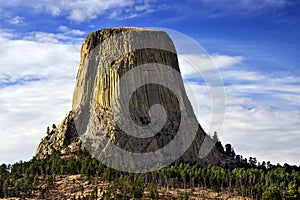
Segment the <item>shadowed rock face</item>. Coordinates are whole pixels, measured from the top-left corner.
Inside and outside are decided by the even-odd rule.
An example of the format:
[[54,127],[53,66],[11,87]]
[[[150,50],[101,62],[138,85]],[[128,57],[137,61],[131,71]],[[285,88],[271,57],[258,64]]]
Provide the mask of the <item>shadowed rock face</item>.
[[[183,124],[183,119],[189,119],[197,121],[185,91],[179,68],[176,51],[173,42],[165,32],[156,30],[130,27],[104,29],[91,33],[86,38],[81,50],[81,58],[74,92],[72,108],[75,116],[69,115],[66,121],[73,121],[72,126],[77,126],[70,138],[78,138],[78,134],[88,148],[97,148],[97,155],[113,153],[106,147],[109,142],[129,152],[140,153],[154,152],[167,145],[173,140]],[[193,163],[197,162],[203,165],[210,163],[215,164],[222,164],[225,156],[214,148],[204,159],[198,156],[201,146],[206,134],[197,122],[195,133],[190,133],[188,126],[183,130],[186,136],[192,140],[191,144],[179,160]],[[43,147],[47,149],[45,144],[40,144],[36,154],[38,156],[43,154]],[[153,135],[145,137],[139,137],[146,128]],[[177,145],[183,144],[186,138],[182,138]],[[132,135],[127,130],[136,131],[137,135]],[[130,74],[133,68],[137,73]],[[68,134],[56,133],[66,137]],[[169,66],[163,71],[162,66]],[[150,129],[152,125],[159,128]],[[159,114],[163,110],[165,114]],[[134,123],[134,129],[130,126]]]

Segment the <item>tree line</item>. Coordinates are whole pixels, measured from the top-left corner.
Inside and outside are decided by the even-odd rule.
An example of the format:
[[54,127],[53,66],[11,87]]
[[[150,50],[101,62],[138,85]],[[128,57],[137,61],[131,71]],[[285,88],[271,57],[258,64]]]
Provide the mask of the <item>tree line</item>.
[[[257,163],[256,157],[247,159],[239,155],[236,155],[231,145],[225,145],[224,153],[234,158],[236,164],[223,167],[209,165],[208,167],[202,167],[197,164],[192,165],[178,162],[176,162],[169,166],[156,171],[143,174],[134,174],[122,172],[109,168],[91,156],[87,150],[80,149],[76,156],[66,158],[62,158],[58,152],[54,152],[46,158],[41,160],[33,159],[27,162],[18,162],[12,165],[1,164],[0,169],[0,198],[15,197],[30,198],[35,190],[40,192],[41,198],[53,187],[55,175],[75,175],[80,174],[91,180],[96,176],[103,180],[111,183],[103,195],[103,199],[120,199],[141,198],[146,187],[149,191],[152,199],[163,198],[158,195],[158,188],[184,188],[184,189],[196,187],[211,188],[216,192],[226,189],[231,195],[237,195],[254,199],[300,199],[300,166],[292,166],[287,164],[281,165],[273,165],[269,162]],[[188,193],[179,196],[178,199],[188,199]],[[92,195],[97,195],[95,191]],[[43,183],[43,188],[40,183]],[[221,145],[217,143],[216,146]]]

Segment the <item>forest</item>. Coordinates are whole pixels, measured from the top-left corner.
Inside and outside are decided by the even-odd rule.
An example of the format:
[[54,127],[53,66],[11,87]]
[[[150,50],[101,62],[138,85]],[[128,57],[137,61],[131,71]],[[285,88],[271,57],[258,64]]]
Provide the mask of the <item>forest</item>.
[[[38,160],[34,158],[27,162],[18,162],[12,165],[1,164],[0,169],[0,198],[13,197],[30,198],[34,191],[39,191],[41,198],[49,191],[54,184],[55,175],[69,175],[80,174],[88,179],[92,184],[94,177],[99,177],[104,181],[108,182],[109,186],[103,195],[102,199],[118,199],[142,198],[143,192],[146,187],[150,191],[151,199],[161,199],[157,191],[159,187],[172,188],[184,188],[184,189],[196,187],[211,188],[217,192],[226,189],[230,193],[253,199],[281,199],[294,200],[299,199],[300,183],[300,166],[291,166],[287,164],[281,165],[273,165],[269,162],[257,163],[256,158],[251,158],[247,159],[235,154],[231,149],[231,146],[227,145],[225,151],[236,159],[236,167],[222,167],[210,165],[204,168],[196,164],[192,165],[176,162],[169,166],[156,171],[142,174],[134,174],[122,172],[107,167],[90,155],[88,151],[82,149],[74,156],[63,158],[56,152],[44,159]],[[80,199],[94,199],[99,195],[95,192],[90,195],[80,197]],[[189,199],[188,194],[186,193],[178,197],[178,199]],[[44,183],[42,188],[40,183]]]

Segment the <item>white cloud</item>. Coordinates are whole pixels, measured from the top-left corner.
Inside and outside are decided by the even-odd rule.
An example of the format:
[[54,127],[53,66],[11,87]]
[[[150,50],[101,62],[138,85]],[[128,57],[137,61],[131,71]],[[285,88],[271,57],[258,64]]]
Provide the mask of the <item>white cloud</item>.
[[[82,22],[88,20],[97,18],[100,15],[104,15],[108,16],[113,17],[118,20],[133,18],[137,16],[142,13],[147,13],[153,10],[149,1],[138,1],[138,2],[131,0],[92,0],[88,1],[76,0],[70,0],[50,1],[46,0],[34,1],[27,1],[15,0],[12,2],[4,2],[4,5],[7,5],[11,7],[23,5],[23,6],[30,7],[36,10],[36,11],[47,12],[54,16],[66,16],[69,20],[77,22]],[[117,13],[115,15],[112,13]]]
[[260,102],[260,101],[249,98],[241,98],[241,102],[234,103],[235,98],[230,96],[229,93],[227,101],[230,101],[231,106],[227,106],[226,115],[226,119],[221,137],[224,141],[233,144],[237,153],[247,157],[252,156],[256,156],[260,161],[265,160],[271,160],[271,162],[276,164],[277,162],[282,164],[286,162],[299,165],[300,156],[297,150],[299,143],[294,141],[300,141],[300,136],[298,132],[300,125],[299,110],[286,110],[278,108],[274,110]]
[[122,13],[122,11],[114,11],[109,15],[109,19],[115,19],[121,21],[123,20],[135,18],[139,16],[139,14],[135,13]]
[[69,43],[81,43],[83,40],[84,39],[79,36],[83,36],[85,33],[82,31],[70,29],[66,28],[68,27],[62,28],[66,30],[62,31],[60,26],[58,29],[62,32],[57,34],[53,33],[39,32],[31,32],[24,36],[24,39],[32,41],[46,42],[53,43],[62,43],[60,42]]
[[[70,30],[66,27],[58,27],[62,33],[57,34],[41,33],[31,33],[26,39],[12,40],[9,31],[0,31],[0,88],[0,138],[0,158],[1,162],[11,163],[23,159],[30,159],[34,152],[41,137],[45,135],[45,129],[53,123],[59,123],[65,115],[71,108],[71,102],[79,58],[80,45],[78,39],[71,36]],[[224,128],[219,134],[224,144],[229,142],[233,144],[237,153],[247,156],[255,156],[260,160],[269,160],[282,163],[286,162],[299,164],[299,148],[297,142],[300,138],[298,131],[300,127],[300,100],[299,79],[296,75],[284,73],[280,74],[264,74],[253,71],[238,70],[232,67],[236,64],[241,64],[244,58],[237,56],[230,56],[215,54],[211,58],[217,65],[226,84],[226,108]],[[211,122],[212,112],[212,104],[209,91],[205,84],[201,84],[197,82],[185,82],[186,88],[193,106],[197,106],[196,113],[202,126],[207,131]],[[199,57],[195,55],[183,55],[188,59],[196,59],[200,66],[209,62],[207,57]],[[184,68],[189,66],[188,62],[180,61],[183,76],[193,75],[194,71],[190,71]],[[71,43],[60,42],[72,38]],[[215,114],[219,115],[217,109]]]
[[222,76],[223,78],[228,80],[245,81],[259,81],[264,80],[265,76],[262,75],[256,72],[252,71],[234,70],[225,70],[223,71],[222,72]]
[[59,123],[68,111],[71,110],[71,103],[77,69],[79,58],[80,45],[76,44],[66,44],[50,41],[42,40],[36,41],[23,39],[15,40],[0,37],[1,46],[0,47],[0,110],[0,138],[0,162],[11,163],[20,160],[27,160],[31,158],[37,146],[39,141],[45,134],[45,128],[53,123]]
[[[222,131],[219,135],[223,144],[230,143],[235,147],[237,153],[247,157],[253,156],[257,157],[259,161],[268,160],[276,164],[277,162],[282,164],[286,162],[299,165],[300,158],[298,141],[300,141],[300,135],[298,130],[300,130],[300,88],[299,90],[300,81],[296,75],[288,74],[286,72],[273,74],[264,74],[252,71],[235,70],[231,68],[226,68],[220,71],[225,82],[226,100],[226,105],[225,120]],[[198,106],[197,116],[203,128],[207,131],[210,126],[212,114],[212,106],[210,100],[211,99],[207,86],[194,83],[187,82],[190,88],[187,92],[192,103],[193,107]]]
[[93,19],[95,18],[100,14],[110,9],[115,9],[122,8],[130,6],[134,4],[134,2],[130,0],[117,0],[99,1],[95,0],[91,1],[71,0],[63,0],[58,2],[50,1],[40,1],[39,3],[40,7],[45,9],[52,13],[55,16],[60,15],[63,13],[67,13],[69,19],[74,21],[81,22],[89,19]]
[[231,67],[232,66],[236,64],[241,62],[244,58],[240,56],[234,56],[220,55],[216,54],[208,56],[207,54],[180,54],[179,56],[178,54],[179,62],[180,66],[185,66],[180,68],[181,72],[184,77],[187,76],[192,76],[197,75],[202,72],[212,70],[217,70],[221,68]]
[[[80,45],[76,44],[58,44],[56,40],[48,39],[50,40],[43,39],[42,40],[40,36],[36,41],[24,40],[11,40],[3,38],[0,38],[1,44],[4,44],[0,46],[1,58],[1,66],[0,73],[10,74],[13,77],[22,77],[28,75],[35,75],[43,77],[52,76],[59,72],[62,74],[69,74],[69,69],[75,66],[68,66],[64,60],[79,60],[79,50]],[[72,53],[70,56],[70,51]],[[71,63],[74,64],[75,62]]]
[[139,12],[140,11],[150,10],[150,8],[149,4],[145,4],[143,5],[139,5],[135,6],[135,10]]
[[15,17],[9,20],[9,23],[15,25],[19,24],[23,24],[24,22],[24,18],[19,16],[15,16]]
[[210,56],[212,60],[215,64],[218,67],[216,68],[221,68],[230,67],[238,63],[242,62],[243,58],[244,57],[238,56],[232,56],[222,55],[214,54]]
[[[207,72],[212,71],[211,77],[218,77],[219,71],[225,84],[224,88],[226,92],[226,102],[225,119],[222,130],[219,135],[223,144],[230,143],[235,147],[237,153],[247,157],[253,156],[257,157],[259,161],[268,160],[275,164],[278,162],[282,164],[286,162],[299,165],[300,158],[298,141],[300,141],[300,135],[298,131],[300,128],[300,81],[296,74],[293,74],[286,71],[266,74],[258,71],[243,70],[243,57],[237,56],[216,55],[207,56],[191,54],[186,56],[181,54],[179,57],[180,68],[186,81],[185,84],[187,93],[195,111],[197,117],[204,130],[212,134],[214,130],[211,129],[213,115],[221,116],[220,110],[216,109],[213,114],[213,108],[211,96],[207,85],[214,86],[206,83],[204,77],[196,79],[208,73]],[[217,102],[222,102],[222,99],[217,99]]]
[[81,36],[85,35],[85,32],[80,30],[74,29],[69,29],[68,27],[64,26],[59,26],[58,30],[67,35],[77,36]]
[[0,38],[12,38],[13,37],[13,33],[12,35],[11,30],[0,29]]

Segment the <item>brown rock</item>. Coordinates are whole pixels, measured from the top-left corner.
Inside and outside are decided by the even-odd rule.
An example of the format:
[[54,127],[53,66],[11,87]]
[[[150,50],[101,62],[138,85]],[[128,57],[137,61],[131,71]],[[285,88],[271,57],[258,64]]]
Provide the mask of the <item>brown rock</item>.
[[[175,48],[173,42],[165,32],[151,29],[128,27],[105,29],[91,33],[86,38],[81,50],[81,58],[77,76],[73,99],[74,121],[71,114],[58,126],[54,134],[43,139],[36,152],[36,157],[40,158],[44,155],[51,153],[51,149],[61,150],[72,144],[71,140],[76,139],[73,146],[79,145],[78,134],[84,145],[96,157],[101,156],[109,159],[114,156],[122,157],[122,155],[115,155],[109,146],[111,143],[128,152],[141,153],[151,153],[170,144],[177,136],[179,131],[183,132],[184,137],[179,137],[176,143],[177,147],[150,156],[151,160],[158,156],[165,156],[166,160],[173,159],[172,155],[183,149],[183,154],[179,159],[186,162],[194,163],[198,162],[203,165],[211,164],[221,164],[228,158],[214,148],[214,142],[209,139],[197,121],[190,103],[186,94],[181,76]],[[135,136],[123,129],[136,130],[138,135],[147,127],[151,125],[155,127],[151,136],[143,137]],[[200,150],[205,137],[207,148],[213,150],[207,155],[206,151]],[[126,99],[129,93],[133,95],[128,100],[128,109],[124,109],[122,100]],[[196,126],[183,124],[187,121],[196,122]],[[155,105],[161,105],[166,115],[158,114],[162,108]],[[190,139],[191,143],[187,149],[183,148]],[[136,90],[130,92],[132,85],[137,86]],[[128,121],[132,123],[119,123],[119,120]],[[129,73],[134,69],[137,73]],[[132,159],[129,155],[126,159]],[[128,74],[128,78],[123,81]],[[157,126],[162,128],[157,130]],[[204,155],[199,157],[199,153]],[[134,125],[135,129],[130,126]]]
[[42,139],[35,153],[34,157],[38,159],[42,159],[46,157],[47,155],[51,155],[54,150],[62,155],[68,155],[75,154],[81,147],[81,142],[79,139],[74,122],[73,118],[73,114],[71,111],[65,118],[56,128],[52,130],[50,134],[43,138]]

